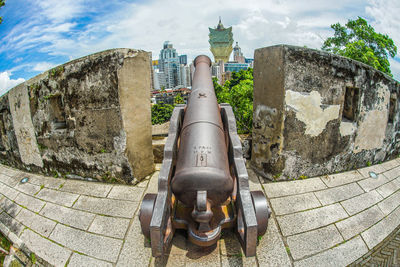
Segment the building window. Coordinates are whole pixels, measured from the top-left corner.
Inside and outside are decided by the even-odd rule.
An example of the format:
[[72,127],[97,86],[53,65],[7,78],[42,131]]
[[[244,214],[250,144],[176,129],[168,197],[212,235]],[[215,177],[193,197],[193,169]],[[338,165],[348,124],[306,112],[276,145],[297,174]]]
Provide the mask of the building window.
[[353,87],[346,87],[344,98],[343,113],[342,118],[345,119],[352,121],[355,121],[358,109],[359,103],[359,88]]

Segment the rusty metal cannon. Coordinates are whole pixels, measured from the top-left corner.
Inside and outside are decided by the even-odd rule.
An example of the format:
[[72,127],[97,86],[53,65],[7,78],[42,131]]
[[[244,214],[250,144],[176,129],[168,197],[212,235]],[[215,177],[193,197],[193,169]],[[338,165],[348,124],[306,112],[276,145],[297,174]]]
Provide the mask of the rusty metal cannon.
[[179,105],[174,109],[171,119],[169,133],[165,146],[163,163],[159,173],[157,194],[146,194],[142,203],[139,217],[143,234],[151,240],[152,256],[160,256],[164,254],[172,239],[175,229],[187,229],[189,241],[200,246],[210,246],[218,241],[223,228],[235,228],[246,256],[255,256],[258,236],[262,235],[266,232],[270,211],[265,196],[261,191],[254,191],[250,192],[247,172],[242,154],[242,146],[236,130],[236,124],[232,109],[228,104],[218,105],[214,90],[210,71],[211,61],[207,56],[201,55],[194,60],[195,71],[193,77],[192,90],[187,106]]

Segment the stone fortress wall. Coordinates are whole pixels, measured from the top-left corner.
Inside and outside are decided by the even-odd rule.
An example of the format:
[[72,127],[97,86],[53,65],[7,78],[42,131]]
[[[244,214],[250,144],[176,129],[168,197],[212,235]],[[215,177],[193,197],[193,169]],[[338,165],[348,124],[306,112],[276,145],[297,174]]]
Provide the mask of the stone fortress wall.
[[267,178],[277,180],[295,179],[344,171],[378,163],[392,158],[400,154],[400,84],[386,75],[362,63],[321,51],[284,45],[255,49],[254,62],[254,103],[251,163],[256,172]]
[[150,61],[151,53],[130,49],[112,49],[84,57],[54,68],[27,81],[10,90],[7,94],[0,98],[0,159],[1,163],[25,170],[70,178],[93,178],[97,180],[108,182],[135,183],[154,171],[154,166],[151,141],[150,97],[151,76]]

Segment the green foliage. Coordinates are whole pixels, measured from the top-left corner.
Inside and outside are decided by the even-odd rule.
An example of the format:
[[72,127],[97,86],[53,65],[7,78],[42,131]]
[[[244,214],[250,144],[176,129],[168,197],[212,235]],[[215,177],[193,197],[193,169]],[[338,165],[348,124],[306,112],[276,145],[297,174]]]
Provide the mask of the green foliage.
[[48,76],[54,78],[61,75],[64,71],[64,66],[60,66],[55,68],[54,68],[50,70],[48,75],[50,75]]
[[30,257],[32,264],[35,264],[36,262],[36,255],[34,253],[30,253]]
[[159,104],[154,104],[151,108],[151,115],[152,123],[153,125],[157,124],[161,124],[166,122],[169,121],[172,115],[172,112],[174,108],[174,105],[173,105],[161,103]]
[[219,85],[216,78],[213,79],[214,86],[218,102],[221,103],[229,103],[232,107],[236,120],[237,127],[238,133],[242,134],[245,133],[251,133],[252,128],[253,114],[253,72],[252,68],[247,70],[242,70],[238,72],[232,72],[232,79],[225,82],[223,86]]
[[397,48],[392,39],[388,35],[375,32],[374,28],[367,23],[367,21],[360,17],[355,20],[349,20],[343,27],[339,22],[330,26],[335,32],[333,37],[329,37],[323,44],[322,49],[333,53],[360,61],[388,74],[392,77],[388,56],[394,58],[397,52]]
[[[0,8],[4,6],[5,4],[5,0],[0,0]],[[4,18],[0,17],[0,25],[2,23],[3,19]]]
[[185,102],[182,96],[180,96],[182,95],[178,93],[175,97],[174,100],[174,105],[181,104],[185,104]]

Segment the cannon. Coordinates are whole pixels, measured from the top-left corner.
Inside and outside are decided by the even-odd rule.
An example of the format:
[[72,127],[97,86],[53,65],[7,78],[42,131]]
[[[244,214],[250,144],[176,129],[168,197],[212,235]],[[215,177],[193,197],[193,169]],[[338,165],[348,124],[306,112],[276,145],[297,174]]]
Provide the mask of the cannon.
[[270,210],[263,192],[249,190],[248,176],[243,157],[241,143],[236,130],[236,121],[231,107],[227,104],[218,105],[211,77],[211,61],[207,56],[201,55],[194,60],[195,71],[193,76],[192,89],[187,105],[177,105],[173,111],[170,124],[169,132],[164,151],[164,157],[158,179],[158,194],[145,194],[141,205],[139,217],[143,234],[150,239],[153,257],[162,256],[168,248],[176,229],[185,229],[191,242],[199,246],[210,246],[216,243],[220,237],[221,230],[227,228],[234,228],[246,256],[255,256],[258,237],[265,233],[270,215]]

